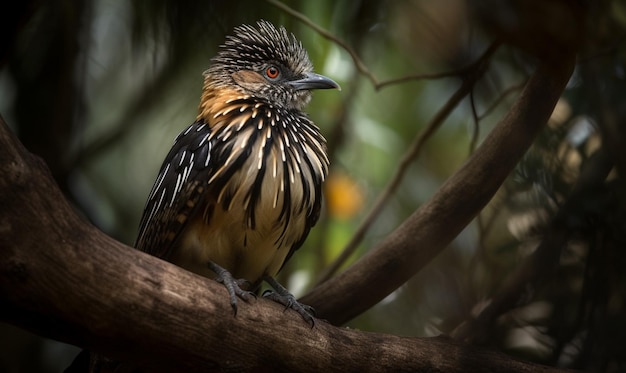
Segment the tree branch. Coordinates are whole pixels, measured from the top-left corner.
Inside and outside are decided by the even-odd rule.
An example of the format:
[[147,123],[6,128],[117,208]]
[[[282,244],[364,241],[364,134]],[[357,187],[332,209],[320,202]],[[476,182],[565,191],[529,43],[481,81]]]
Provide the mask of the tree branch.
[[42,161],[26,151],[0,117],[0,212],[0,319],[20,326],[37,334],[97,351],[118,359],[129,360],[156,371],[269,371],[394,371],[557,372],[561,370],[513,360],[502,354],[468,347],[446,338],[410,338],[342,329],[319,320],[313,329],[296,314],[270,301],[257,299],[248,303],[241,302],[237,316],[233,317],[225,289],[214,281],[193,274],[171,264],[126,246],[108,237],[81,218],[65,200]]
[[355,252],[368,230],[386,206],[403,179],[409,167],[418,156],[427,140],[431,138],[436,131],[463,99],[470,92],[486,71],[491,58],[500,44],[494,41],[477,61],[472,64],[473,68],[464,78],[460,86],[437,113],[428,125],[413,142],[400,161],[397,169],[392,178],[378,197],[372,207],[340,254],[324,271],[319,277],[318,284],[327,281],[340,268],[344,265],[346,260]]
[[558,61],[540,64],[526,85],[524,90],[507,114],[463,166],[445,182],[438,192],[374,249],[341,274],[315,288],[301,300],[305,303],[314,306],[320,316],[335,324],[342,324],[371,307],[404,283],[441,252],[482,209],[489,201],[532,143],[537,133],[543,128],[572,73],[575,63],[575,54],[571,52],[562,56]]

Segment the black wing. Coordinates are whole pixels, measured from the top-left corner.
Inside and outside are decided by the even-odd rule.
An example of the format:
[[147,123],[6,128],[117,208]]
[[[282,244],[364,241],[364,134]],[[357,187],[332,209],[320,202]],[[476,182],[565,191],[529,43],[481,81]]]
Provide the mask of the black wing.
[[210,171],[209,166],[211,158],[210,128],[206,122],[198,120],[178,135],[172,147],[162,165],[157,178],[148,198],[140,224],[139,232],[135,247],[150,254],[167,260],[170,254],[174,243],[184,228],[188,219],[200,205],[201,199],[207,188]]

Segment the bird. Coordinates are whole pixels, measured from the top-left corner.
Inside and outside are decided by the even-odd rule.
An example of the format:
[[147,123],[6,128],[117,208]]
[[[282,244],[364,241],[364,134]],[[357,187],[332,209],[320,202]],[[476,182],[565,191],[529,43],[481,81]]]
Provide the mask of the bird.
[[315,73],[306,49],[292,33],[265,20],[259,20],[255,26],[244,24],[236,27],[219,48],[205,73],[198,113],[194,122],[178,134],[160,169],[144,208],[135,247],[147,253],[171,262],[194,273],[211,278],[223,284],[228,292],[230,304],[236,316],[238,299],[249,300],[265,281],[275,290],[264,292],[264,296],[298,312],[306,320],[314,324],[314,309],[299,302],[274,277],[302,244],[319,218],[322,204],[322,185],[328,174],[330,162],[326,150],[326,141],[320,130],[304,111],[315,89],[340,89],[339,85],[328,77]]
[[[135,248],[223,284],[228,292],[230,304],[236,316],[238,298],[248,301],[264,280],[275,290],[263,295],[297,312],[314,326],[314,308],[298,302],[292,294],[275,279],[277,273],[301,245],[319,218],[322,204],[322,184],[327,177],[330,164],[326,149],[326,141],[319,129],[303,110],[311,99],[311,89],[340,89],[339,85],[328,77],[315,73],[306,50],[293,34],[264,20],[259,20],[255,26],[245,24],[237,26],[220,47],[204,74],[204,80],[197,117],[192,124],[179,133],[164,160],[146,202],[140,222]],[[135,371],[136,367],[84,349],[65,372],[84,371],[87,364],[90,372],[121,371]]]

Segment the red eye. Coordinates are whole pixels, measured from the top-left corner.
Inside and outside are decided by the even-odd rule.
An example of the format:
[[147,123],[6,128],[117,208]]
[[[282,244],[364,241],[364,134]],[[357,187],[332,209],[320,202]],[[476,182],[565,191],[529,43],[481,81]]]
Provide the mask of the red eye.
[[274,66],[269,66],[265,71],[266,75],[271,79],[277,79],[280,74],[280,73],[279,69]]

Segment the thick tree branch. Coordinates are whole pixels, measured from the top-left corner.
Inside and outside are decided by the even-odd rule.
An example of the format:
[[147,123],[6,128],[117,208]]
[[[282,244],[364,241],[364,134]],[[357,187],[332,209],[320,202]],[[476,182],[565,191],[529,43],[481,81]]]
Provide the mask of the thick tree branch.
[[284,311],[275,303],[261,299],[241,304],[237,316],[233,317],[225,290],[221,285],[116,242],[83,220],[64,199],[43,163],[25,150],[0,119],[0,219],[0,319],[20,326],[41,335],[101,352],[120,359],[128,359],[159,371],[260,371],[300,371],[304,372],[335,371],[465,371],[556,372],[561,370],[513,360],[501,354],[467,347],[445,338],[409,338],[341,329],[320,320],[313,329],[294,312]]
[[507,114],[466,163],[451,177],[444,184],[437,193],[373,250],[341,274],[313,289],[302,301],[315,307],[321,317],[326,318],[334,324],[342,324],[371,307],[404,283],[441,252],[486,205],[532,143],[537,133],[543,128],[572,73],[575,63],[575,53],[566,53],[557,61],[540,65],[529,80],[522,93]]

